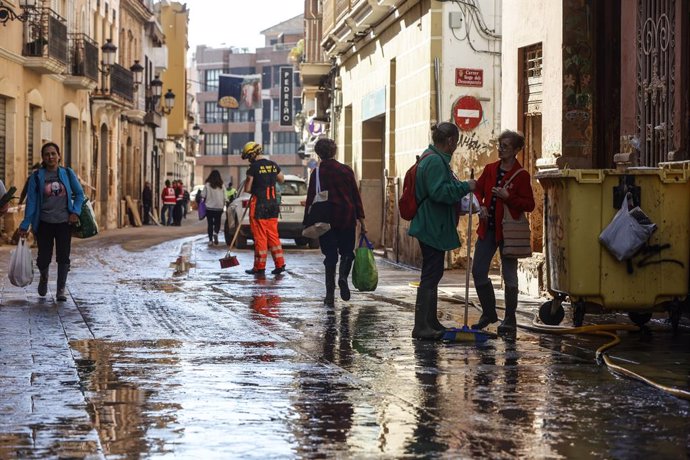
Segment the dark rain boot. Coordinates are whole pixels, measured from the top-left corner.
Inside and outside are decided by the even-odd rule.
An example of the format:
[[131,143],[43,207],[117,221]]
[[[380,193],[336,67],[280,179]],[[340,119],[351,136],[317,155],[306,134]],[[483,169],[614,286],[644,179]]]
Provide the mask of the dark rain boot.
[[342,300],[347,301],[351,299],[351,295],[348,283],[348,277],[350,273],[354,259],[351,257],[341,257],[339,268],[339,273],[338,284],[340,292],[340,296]]
[[432,292],[432,297],[431,308],[429,309],[429,313],[428,320],[433,329],[438,331],[445,332],[447,328],[441,324],[438,318],[438,292],[436,288]]
[[324,303],[327,307],[334,308],[335,282],[335,278],[336,266],[325,266],[325,275],[326,295],[324,299]]
[[66,280],[70,265],[68,264],[58,264],[57,284],[56,299],[58,301],[65,301],[67,300],[65,291],[66,287]]
[[514,334],[516,331],[516,312],[518,300],[518,287],[505,287],[505,315],[504,319],[498,327],[497,330],[499,334]]
[[418,288],[415,306],[415,321],[412,333],[412,338],[423,340],[438,340],[443,336],[443,332],[433,328],[429,321],[430,312],[434,298],[434,290],[423,288]]
[[496,303],[494,291],[491,281],[482,285],[475,285],[475,289],[479,298],[482,309],[482,314],[479,319],[478,323],[471,325],[471,328],[475,330],[480,330],[485,328],[489,325],[498,321],[496,310]]
[[40,278],[38,286],[38,292],[39,296],[45,296],[47,293],[48,284],[49,276],[49,268],[44,268],[46,269],[40,269]]

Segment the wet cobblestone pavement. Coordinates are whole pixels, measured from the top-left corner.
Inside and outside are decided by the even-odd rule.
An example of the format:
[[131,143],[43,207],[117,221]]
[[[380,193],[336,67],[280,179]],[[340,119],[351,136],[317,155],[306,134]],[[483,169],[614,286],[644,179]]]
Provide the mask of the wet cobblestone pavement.
[[[3,272],[0,316],[0,458],[344,458],[681,458],[690,456],[690,404],[635,381],[617,377],[594,361],[594,352],[606,339],[584,336],[555,336],[519,331],[516,340],[494,340],[481,344],[435,344],[410,340],[415,290],[408,285],[419,273],[379,260],[380,287],[373,293],[358,293],[329,312],[322,304],[321,253],[287,246],[287,274],[256,279],[243,271],[251,266],[251,251],[238,251],[241,266],[220,270],[218,260],[225,252],[221,247],[208,247],[204,236],[182,238],[154,245],[137,244],[134,229],[79,242],[73,249],[73,267],[68,284],[71,297],[63,306],[37,296],[33,285],[21,290],[10,285]],[[673,339],[661,317],[655,321],[652,341],[627,332],[613,355],[647,375],[687,390],[690,386],[690,330]],[[461,305],[454,299],[463,294],[464,273],[450,270],[443,278],[441,312],[445,325],[461,324]],[[520,322],[529,322],[540,301],[522,297]],[[623,321],[620,314],[587,318],[587,321]],[[471,308],[471,322],[479,313]]]

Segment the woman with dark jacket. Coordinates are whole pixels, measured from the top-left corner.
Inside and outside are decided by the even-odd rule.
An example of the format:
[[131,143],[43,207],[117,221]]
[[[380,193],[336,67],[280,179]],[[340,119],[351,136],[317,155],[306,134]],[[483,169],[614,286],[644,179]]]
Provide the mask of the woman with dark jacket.
[[66,301],[65,286],[70,265],[71,237],[70,225],[78,222],[84,200],[84,193],[76,175],[72,169],[59,166],[61,155],[57,144],[49,142],[41,148],[42,166],[30,177],[29,182],[24,220],[20,224],[19,236],[26,237],[30,226],[38,245],[38,253],[36,263],[40,273],[38,292],[39,296],[45,296],[47,292],[49,266],[52,258],[53,246],[55,246],[56,260],[58,267],[56,301]]
[[521,212],[531,212],[535,206],[530,176],[517,161],[516,156],[524,146],[524,138],[521,133],[505,130],[499,137],[499,161],[486,166],[477,182],[475,194],[480,204],[480,219],[472,269],[475,288],[482,307],[482,314],[477,324],[472,325],[472,329],[482,329],[498,320],[493,285],[488,276],[491,263],[497,249],[501,249],[501,272],[505,287],[505,316],[497,331],[503,334],[514,333],[516,329],[516,313],[518,298],[517,258],[504,257],[502,252],[504,203],[514,219],[518,218]]
[[416,199],[419,204],[416,215],[411,222],[408,234],[418,239],[423,258],[421,277],[415,305],[415,322],[411,337],[426,340],[439,340],[446,329],[439,321],[437,315],[437,287],[443,275],[445,252],[460,247],[460,241],[456,227],[457,217],[457,205],[464,196],[475,188],[475,180],[465,182],[457,180],[450,168],[450,160],[459,142],[459,130],[453,123],[443,122],[432,128],[432,142],[424,153],[430,152],[419,163],[416,171],[415,190]]
[[334,307],[336,266],[340,255],[338,283],[341,300],[350,300],[350,294],[348,279],[354,259],[354,252],[357,222],[359,222],[361,232],[366,233],[365,217],[361,198],[353,170],[335,159],[337,145],[332,139],[322,138],[315,143],[314,149],[320,160],[319,166],[311,173],[305,207],[305,216],[316,195],[316,174],[319,174],[320,186],[322,191],[328,190],[328,198],[331,208],[331,229],[319,238],[321,251],[324,256],[326,293],[324,304],[329,307]]

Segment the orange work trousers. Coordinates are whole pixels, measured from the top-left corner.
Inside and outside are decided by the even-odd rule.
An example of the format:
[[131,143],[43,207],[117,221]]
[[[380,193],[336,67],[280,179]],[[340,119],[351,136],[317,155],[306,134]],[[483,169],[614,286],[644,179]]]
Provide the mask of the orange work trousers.
[[254,241],[254,264],[253,268],[256,270],[264,270],[266,265],[268,251],[270,250],[274,264],[276,268],[283,267],[285,264],[283,252],[278,233],[278,218],[260,219],[255,218],[256,198],[252,197],[250,204],[250,226]]

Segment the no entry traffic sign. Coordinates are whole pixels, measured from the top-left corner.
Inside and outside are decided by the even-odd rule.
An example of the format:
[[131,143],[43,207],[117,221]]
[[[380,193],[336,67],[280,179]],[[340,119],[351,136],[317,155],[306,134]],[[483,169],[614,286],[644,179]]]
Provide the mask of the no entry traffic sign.
[[474,129],[478,126],[482,119],[483,112],[481,104],[477,99],[471,96],[462,96],[453,104],[453,116],[455,123],[461,131],[469,131]]

